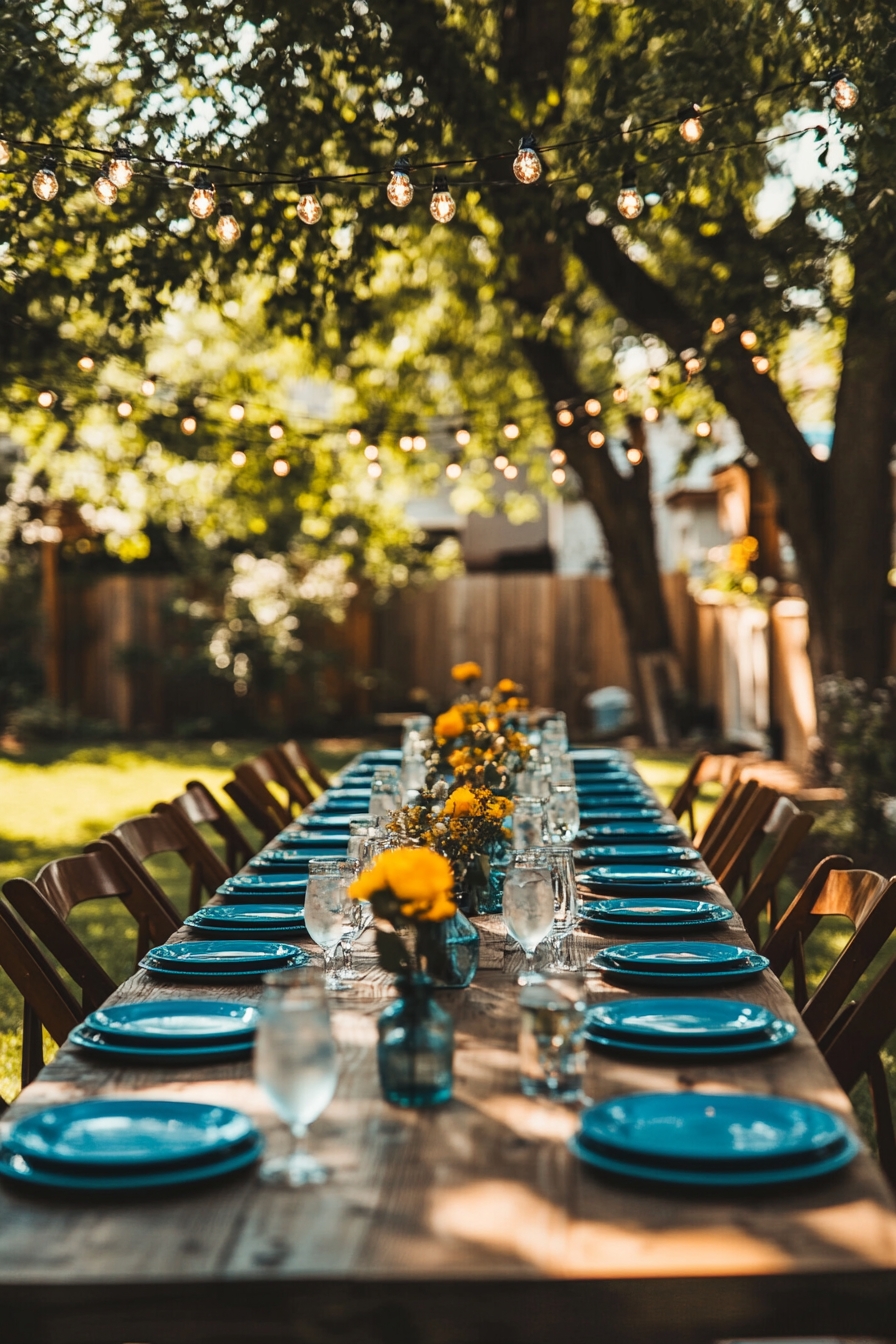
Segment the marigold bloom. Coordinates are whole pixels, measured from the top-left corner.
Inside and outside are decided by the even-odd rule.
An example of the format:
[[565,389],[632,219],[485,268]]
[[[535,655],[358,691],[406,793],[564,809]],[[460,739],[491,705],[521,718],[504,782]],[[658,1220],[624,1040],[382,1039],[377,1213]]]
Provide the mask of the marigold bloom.
[[454,665],[451,670],[451,675],[453,679],[459,682],[469,682],[482,677],[482,670],[479,664],[473,661],[466,661]]
[[518,686],[516,682],[509,678],[502,678],[496,685],[495,689],[504,694],[512,694],[518,690]]
[[457,707],[453,707],[437,717],[434,726],[434,731],[437,738],[443,741],[456,737],[463,733],[466,727],[466,722],[462,713]]
[[402,916],[410,920],[437,922],[451,917],[457,912],[452,896],[454,880],[451,864],[445,857],[425,848],[406,847],[383,852],[369,871],[362,873],[348,889],[348,894],[355,900],[368,899],[380,891],[390,891],[399,903]]
[[477,801],[476,796],[471,789],[462,786],[455,789],[449,796],[445,803],[444,813],[449,816],[461,816],[471,813],[474,809]]

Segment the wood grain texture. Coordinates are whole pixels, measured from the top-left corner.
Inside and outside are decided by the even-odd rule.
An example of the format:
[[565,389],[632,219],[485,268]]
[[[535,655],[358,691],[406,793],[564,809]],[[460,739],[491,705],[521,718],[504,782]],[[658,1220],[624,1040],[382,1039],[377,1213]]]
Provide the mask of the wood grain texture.
[[[517,1087],[515,978],[523,964],[496,915],[480,919],[486,963],[469,990],[439,995],[457,1026],[454,1101],[428,1113],[392,1109],[380,1098],[375,1065],[376,1018],[393,990],[364,939],[354,953],[365,978],[331,1005],[343,1063],[336,1098],[312,1130],[312,1146],[334,1173],[328,1185],[290,1193],[264,1189],[250,1172],[209,1188],[113,1201],[30,1197],[5,1185],[0,1190],[0,1307],[4,1340],[120,1344],[125,1340],[228,1344],[240,1341],[414,1341],[420,1344],[539,1343],[598,1328],[602,1340],[709,1340],[748,1334],[891,1334],[896,1311],[896,1210],[877,1166],[864,1151],[847,1170],[805,1189],[723,1197],[638,1188],[600,1178],[571,1158],[564,1144],[578,1123],[574,1110],[524,1098]],[[67,1045],[10,1110],[11,1120],[48,1103],[107,1094],[213,1100],[255,1115],[276,1152],[288,1139],[252,1082],[250,1063],[198,1068],[107,1068]],[[803,1026],[791,1049],[748,1062],[664,1067],[591,1052],[586,1087],[594,1101],[637,1090],[744,1090],[798,1097],[828,1105],[851,1119],[850,1107]],[[117,991],[114,1001],[204,996],[253,1002],[259,987],[173,987],[140,972]],[[798,1016],[779,982],[769,973],[716,995],[761,1003],[799,1025]],[[575,959],[584,966],[606,940],[578,931],[573,942]],[[590,998],[625,997],[594,972],[588,975]],[[743,946],[749,941],[736,915],[720,937]],[[728,904],[720,888],[710,887],[710,898]]]

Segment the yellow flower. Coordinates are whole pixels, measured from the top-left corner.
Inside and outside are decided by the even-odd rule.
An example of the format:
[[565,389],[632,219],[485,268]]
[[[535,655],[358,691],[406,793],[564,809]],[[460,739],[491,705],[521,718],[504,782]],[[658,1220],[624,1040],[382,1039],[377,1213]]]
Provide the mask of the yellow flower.
[[468,682],[482,677],[482,669],[475,661],[466,661],[454,665],[451,670],[451,675],[453,679],[459,682]]
[[451,865],[446,858],[429,849],[408,847],[384,851],[371,869],[360,876],[349,888],[349,895],[356,900],[368,899],[377,892],[387,890],[398,900],[402,916],[407,919],[434,922],[449,918],[457,912],[452,896],[454,881]]
[[469,763],[469,751],[465,748],[457,748],[448,758],[448,763],[454,771]]
[[487,814],[490,819],[503,821],[513,810],[513,800],[499,796],[495,796],[490,801],[487,808]]
[[448,816],[459,816],[468,814],[472,812],[476,803],[476,796],[472,790],[462,786],[454,790],[445,801],[444,814]]
[[496,685],[496,690],[501,693],[506,694],[511,694],[515,692],[519,689],[516,683],[512,679],[506,678],[502,678]]
[[464,732],[466,727],[466,722],[463,715],[457,707],[453,707],[437,717],[434,727],[435,736],[442,741],[458,736]]

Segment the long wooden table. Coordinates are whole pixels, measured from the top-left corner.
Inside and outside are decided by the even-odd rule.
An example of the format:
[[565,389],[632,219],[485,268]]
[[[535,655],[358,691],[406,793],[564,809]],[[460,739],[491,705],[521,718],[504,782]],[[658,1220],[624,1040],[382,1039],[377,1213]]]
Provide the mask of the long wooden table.
[[[830,1179],[787,1191],[714,1195],[636,1187],[602,1178],[573,1159],[564,1144],[578,1123],[574,1109],[522,1097],[517,1082],[517,977],[523,962],[495,916],[481,918],[482,964],[471,989],[441,994],[456,1023],[455,1097],[436,1111],[407,1112],[388,1106],[380,1097],[375,1064],[376,1018],[393,989],[362,946],[355,954],[365,978],[331,1001],[342,1061],[337,1097],[312,1130],[312,1148],[333,1170],[329,1184],[291,1192],[263,1188],[252,1171],[207,1188],[120,1199],[35,1197],[3,1184],[0,1190],[0,1336],[8,1344],[244,1344],[248,1341],[356,1344],[543,1344],[589,1334],[604,1341],[704,1341],[741,1336],[831,1334],[892,1336],[896,1319],[896,1207],[878,1167],[867,1153]],[[193,1068],[108,1068],[67,1045],[10,1109],[9,1120],[48,1104],[109,1094],[207,1100],[242,1109],[257,1118],[277,1151],[288,1137],[253,1084],[250,1064]],[[586,1091],[595,1101],[635,1090],[743,1090],[799,1097],[853,1113],[803,1027],[791,1048],[750,1062],[664,1067],[591,1052]],[[122,985],[111,1002],[205,996],[254,1002],[258,987],[174,987],[141,972]],[[769,975],[714,994],[762,1003],[796,1024],[800,1020],[780,983]],[[574,955],[583,965],[607,940],[577,932]],[[742,945],[750,943],[737,916],[718,937]],[[590,975],[591,998],[624,994]],[[707,894],[728,903],[715,886]]]

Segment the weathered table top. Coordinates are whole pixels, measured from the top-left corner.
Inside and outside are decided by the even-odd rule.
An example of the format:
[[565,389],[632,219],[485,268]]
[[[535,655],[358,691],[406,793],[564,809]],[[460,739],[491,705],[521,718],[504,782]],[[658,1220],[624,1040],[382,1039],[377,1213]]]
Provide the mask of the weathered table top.
[[[542,1344],[588,1328],[605,1340],[710,1340],[748,1334],[892,1335],[896,1312],[896,1208],[877,1165],[865,1151],[844,1171],[800,1190],[698,1196],[610,1182],[575,1161],[564,1145],[578,1123],[574,1110],[522,1097],[517,1084],[515,979],[523,962],[495,916],[480,919],[483,963],[472,988],[439,996],[456,1021],[454,1101],[428,1113],[388,1107],[379,1094],[375,1061],[376,1019],[392,988],[362,944],[355,955],[365,979],[331,1002],[342,1062],[337,1097],[311,1131],[312,1148],[333,1170],[329,1184],[290,1192],[263,1188],[252,1171],[195,1191],[113,1200],[29,1196],[4,1184],[0,1190],[0,1316],[4,1341],[122,1344],[123,1340],[194,1344],[337,1339],[354,1344],[397,1338],[437,1344]],[[250,1063],[196,1068],[109,1068],[66,1046],[11,1108],[12,1120],[40,1106],[106,1093],[203,1100],[240,1108],[257,1118],[276,1152],[289,1138],[252,1082]],[[670,1067],[590,1053],[586,1090],[595,1101],[634,1090],[744,1090],[800,1097],[852,1114],[811,1038],[802,1027],[792,1048],[753,1061]],[[112,1001],[206,996],[252,1002],[261,991],[253,986],[184,989],[140,973],[122,985]],[[769,974],[720,994],[764,1004],[794,1023],[800,1021],[780,983]],[[576,933],[574,955],[583,965],[606,940]],[[749,942],[736,916],[721,938],[744,945]],[[592,975],[591,997],[624,995]]]

